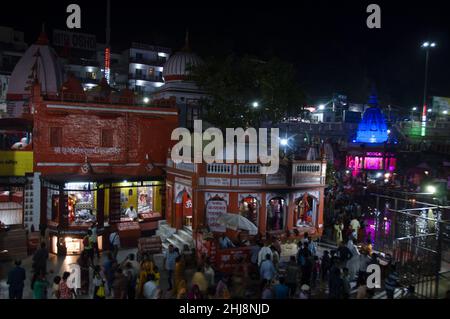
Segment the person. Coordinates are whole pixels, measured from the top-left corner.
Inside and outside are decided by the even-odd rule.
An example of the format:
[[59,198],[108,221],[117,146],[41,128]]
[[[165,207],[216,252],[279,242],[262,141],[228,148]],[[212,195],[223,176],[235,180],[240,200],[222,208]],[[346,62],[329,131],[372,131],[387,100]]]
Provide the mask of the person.
[[77,261],[77,263],[80,267],[81,287],[81,294],[85,295],[86,294],[88,293],[89,287],[89,265],[90,267],[89,261],[90,257],[88,252],[85,251],[87,250],[83,250],[79,257]]
[[125,214],[127,217],[133,220],[135,220],[139,217],[138,216],[137,212],[132,205],[126,210]]
[[279,270],[278,269],[280,261],[280,256],[278,252],[274,246],[271,246],[272,256],[272,261],[274,265],[275,269]]
[[175,266],[173,279],[175,288],[177,287],[180,281],[185,280],[185,265],[181,255],[178,255],[175,260]]
[[203,299],[203,298],[202,294],[198,285],[194,284],[191,289],[187,297],[190,300]]
[[260,268],[260,275],[261,279],[265,279],[269,281],[270,281],[274,278],[276,274],[276,270],[272,261],[271,260],[271,256],[270,254],[266,254],[266,259],[261,263]]
[[202,294],[206,294],[208,287],[208,282],[203,272],[201,267],[198,267],[192,278],[191,283],[192,286],[197,286]]
[[340,242],[344,241],[343,240],[342,232],[344,228],[344,227],[343,223],[337,220],[334,226],[334,231],[335,235],[336,245],[339,246]]
[[36,275],[33,279],[32,283],[33,299],[47,299],[47,291],[49,283],[48,282],[45,277],[45,272],[41,271],[40,274]]
[[94,255],[96,255],[98,259],[100,258],[100,254],[98,244],[98,223],[95,221],[92,225],[90,229],[91,233],[91,238],[90,238],[93,248]]
[[154,269],[153,273],[155,277],[155,281],[158,286],[160,285],[160,275],[159,268],[155,265],[153,269]]
[[112,286],[113,294],[113,298],[116,299],[126,299],[128,285],[127,281],[127,277],[123,274],[123,270],[121,268],[117,268]]
[[230,275],[226,274],[225,274],[218,283],[216,288],[216,292],[215,295],[216,299],[230,299],[230,291],[228,286],[231,278]]
[[134,268],[130,261],[125,264],[125,275],[127,279],[127,299],[134,300],[135,298],[136,290],[137,276],[137,272]]
[[403,299],[418,299],[417,295],[415,293],[415,286],[413,285],[409,285],[407,289],[407,290],[406,294],[401,298]]
[[396,270],[396,266],[391,264],[390,268],[390,272],[386,279],[385,280],[385,289],[387,297],[387,299],[394,299],[394,294],[395,290],[399,285],[399,275]]
[[139,298],[143,297],[143,287],[146,282],[147,282],[148,275],[153,273],[154,275],[154,264],[149,255],[145,253],[144,255],[143,253],[143,258],[140,267],[139,276],[137,284],[137,297]]
[[93,295],[93,299],[105,299],[105,281],[102,275],[101,274],[101,270],[100,266],[96,265],[95,267],[94,265],[93,278],[93,288],[94,286]]
[[320,260],[318,256],[314,256],[313,259],[314,259],[313,264],[312,270],[311,287],[314,288],[319,278],[319,276],[321,269],[321,265]]
[[54,297],[56,299],[60,299],[60,294],[59,285],[61,281],[61,277],[59,276],[55,276],[53,281],[52,290],[52,297]]
[[116,230],[112,232],[109,237],[110,249],[115,260],[116,258],[117,260],[117,256],[120,246],[120,238],[119,234],[117,230]]
[[252,265],[257,266],[258,264],[258,256],[259,252],[263,246],[261,242],[258,242],[256,246],[255,244],[251,249],[251,261]]
[[221,249],[223,249],[234,248],[235,246],[229,238],[224,234],[223,233],[219,239],[219,244]]
[[176,259],[180,256],[179,255],[174,249],[174,245],[170,244],[167,251],[165,252],[164,259],[165,269],[167,270],[168,274],[168,278],[169,290],[172,290],[174,287],[173,279],[173,275],[175,270],[176,263]]
[[330,271],[329,286],[329,298],[332,299],[342,299],[343,293],[343,281],[341,277],[341,272],[339,268],[334,265]]
[[94,256],[94,251],[92,235],[92,231],[88,229],[87,234],[83,239],[83,245],[84,247],[83,252],[86,256],[92,265],[94,264],[94,260],[93,262]]
[[358,279],[358,285],[357,290],[356,299],[365,299],[368,297],[367,286],[367,282],[365,278],[361,277],[359,278]]
[[285,279],[284,277],[280,277],[277,284],[275,284],[273,288],[274,294],[275,299],[288,299],[289,297],[289,288],[285,283]]
[[70,272],[64,272],[62,278],[62,279],[59,284],[60,299],[73,299],[73,298],[75,295],[73,289],[69,288],[67,284],[67,281],[70,275]]
[[262,285],[263,287],[261,295],[261,299],[273,299],[273,291],[271,285],[271,281],[269,281],[265,279],[263,279]]
[[349,270],[349,276],[350,280],[355,280],[357,275],[358,275],[360,268],[360,253],[356,245],[356,239],[350,239],[348,242],[347,246],[352,256],[348,261],[347,260],[346,266]]
[[36,274],[40,274],[42,271],[45,275],[46,274],[47,266],[47,261],[49,256],[48,251],[46,247],[46,243],[45,242],[41,242],[40,247],[35,253],[32,259],[32,267],[34,271]]
[[296,262],[295,256],[290,256],[290,260],[288,265],[287,266],[286,271],[286,275],[285,280],[287,285],[289,289],[289,295],[290,297],[294,296],[297,287],[298,281],[299,268]]
[[299,295],[298,294],[298,299],[310,299],[310,288],[307,284],[303,284],[300,288]]
[[260,250],[258,254],[258,267],[260,267],[262,262],[265,261],[267,254],[271,255],[270,256],[271,259],[272,257],[272,250],[270,249],[270,245],[268,241],[266,241],[264,245]]
[[143,291],[143,295],[145,299],[157,299],[158,287],[155,282],[155,278],[153,274],[149,274],[147,278],[147,282],[144,284]]
[[301,242],[303,243],[301,244],[308,243],[309,245],[310,239],[309,234],[310,233],[306,232],[304,233],[304,237]]
[[347,261],[349,261],[353,256],[351,252],[348,247],[343,243],[345,242],[341,242],[337,250],[337,254],[339,259],[340,264],[344,266],[346,265]]
[[14,262],[15,267],[9,271],[8,276],[7,284],[9,285],[9,299],[22,299],[23,293],[23,289],[25,285],[24,283],[26,278],[25,269],[21,267],[22,263],[22,261],[18,259]]
[[331,260],[330,255],[328,250],[325,250],[321,259],[321,268],[320,272],[321,272],[322,281],[326,281],[328,278],[329,271],[331,267]]
[[343,285],[343,298],[345,299],[349,299],[350,297],[351,289],[350,280],[351,282],[349,271],[349,269],[345,267],[343,269],[342,281]]
[[175,296],[177,300],[178,299],[186,299],[187,297],[187,285],[185,279],[181,280],[175,288],[176,292]]
[[114,276],[115,260],[111,252],[107,252],[106,259],[103,264],[103,269],[102,269],[104,277],[106,279],[108,287],[108,291],[111,292],[113,283],[114,281]]
[[211,265],[209,260],[206,260],[203,271],[208,283],[208,284],[209,287],[213,287],[215,284],[215,272],[212,266]]
[[352,234],[353,238],[357,241],[358,240],[358,236],[359,230],[361,226],[357,218],[355,217],[354,216],[350,223],[351,231],[352,229]]

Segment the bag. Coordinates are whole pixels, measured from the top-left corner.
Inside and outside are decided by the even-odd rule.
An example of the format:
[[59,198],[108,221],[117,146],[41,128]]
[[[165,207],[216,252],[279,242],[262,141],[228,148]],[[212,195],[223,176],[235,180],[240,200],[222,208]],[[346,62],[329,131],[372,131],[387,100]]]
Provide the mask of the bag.
[[104,298],[105,296],[105,289],[104,285],[102,285],[98,287],[96,294],[97,297]]

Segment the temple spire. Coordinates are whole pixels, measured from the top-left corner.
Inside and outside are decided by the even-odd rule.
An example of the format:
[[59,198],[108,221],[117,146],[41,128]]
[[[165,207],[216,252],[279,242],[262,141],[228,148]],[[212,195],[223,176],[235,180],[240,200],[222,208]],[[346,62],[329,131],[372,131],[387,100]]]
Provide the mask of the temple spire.
[[189,40],[189,31],[190,30],[186,29],[185,38],[185,42],[184,46],[182,50],[185,51],[190,51]]

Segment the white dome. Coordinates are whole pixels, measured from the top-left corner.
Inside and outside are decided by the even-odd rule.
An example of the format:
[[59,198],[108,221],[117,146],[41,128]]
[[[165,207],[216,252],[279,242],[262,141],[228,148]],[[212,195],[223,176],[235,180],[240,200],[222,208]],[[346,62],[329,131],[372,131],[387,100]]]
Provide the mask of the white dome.
[[16,65],[11,76],[8,87],[8,100],[21,100],[31,92],[26,88],[30,86],[30,77],[33,72],[33,67],[37,66],[37,78],[41,86],[41,92],[44,94],[56,94],[59,90],[63,81],[63,70],[61,65],[59,62],[56,54],[52,48],[47,45],[48,41],[44,35],[41,35],[37,43],[30,46]]
[[171,56],[165,64],[163,70],[163,75],[164,81],[174,81],[185,80],[189,74],[188,66],[195,66],[200,64],[203,62],[200,57],[199,57],[194,53],[186,51],[178,52]]

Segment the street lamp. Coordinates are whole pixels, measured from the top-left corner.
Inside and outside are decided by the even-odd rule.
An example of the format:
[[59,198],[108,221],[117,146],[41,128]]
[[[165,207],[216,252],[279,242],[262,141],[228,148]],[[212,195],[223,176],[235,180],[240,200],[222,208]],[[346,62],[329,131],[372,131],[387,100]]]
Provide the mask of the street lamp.
[[258,108],[259,107],[259,103],[256,101],[252,103],[253,108]]
[[[425,59],[425,71],[424,88],[423,101],[422,122],[422,126],[424,126],[426,122],[427,118],[427,108],[426,104],[427,96],[428,74],[429,55],[430,49],[436,47],[436,43],[427,41],[420,46],[425,49],[426,54]],[[422,136],[426,135],[424,133],[426,132],[423,132]]]
[[324,104],[320,104],[318,107],[319,110],[324,110],[325,109],[325,105]]
[[144,97],[143,101],[145,104],[149,103],[149,98],[148,97]]

